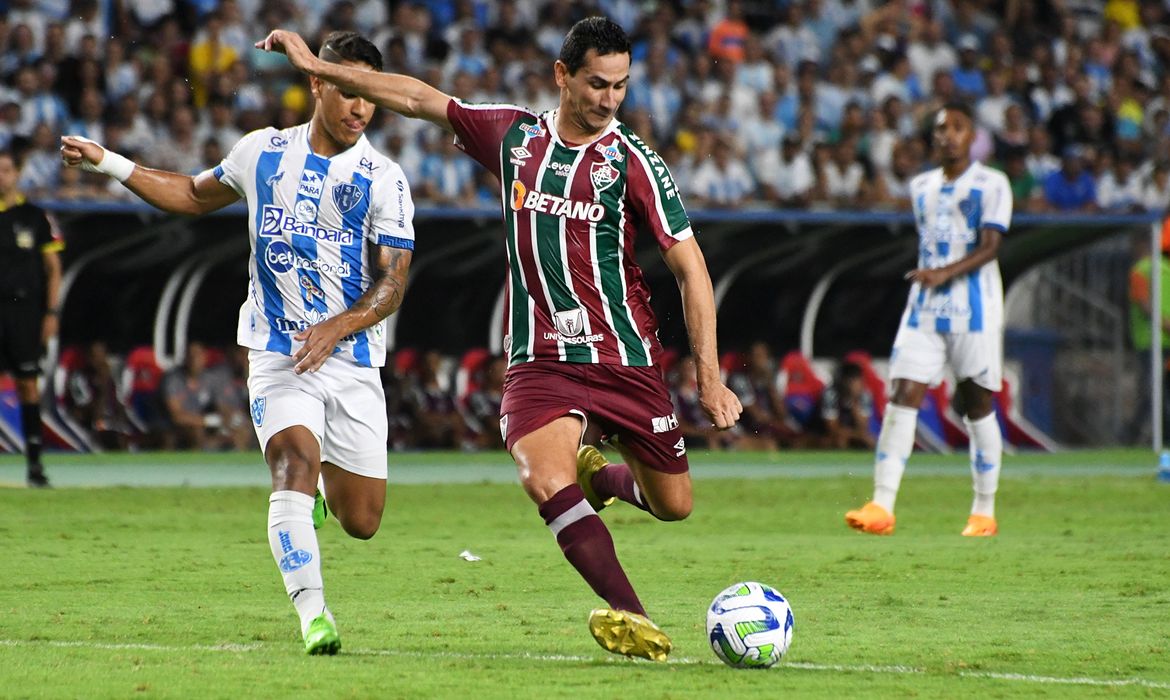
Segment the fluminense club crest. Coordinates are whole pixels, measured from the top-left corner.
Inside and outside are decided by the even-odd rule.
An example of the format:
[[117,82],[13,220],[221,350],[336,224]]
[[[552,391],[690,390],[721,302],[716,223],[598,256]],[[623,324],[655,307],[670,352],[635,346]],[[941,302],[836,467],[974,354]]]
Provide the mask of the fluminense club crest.
[[601,161],[592,164],[590,168],[590,174],[592,182],[596,191],[603,191],[617,181],[619,175],[619,171],[608,163],[610,161]]

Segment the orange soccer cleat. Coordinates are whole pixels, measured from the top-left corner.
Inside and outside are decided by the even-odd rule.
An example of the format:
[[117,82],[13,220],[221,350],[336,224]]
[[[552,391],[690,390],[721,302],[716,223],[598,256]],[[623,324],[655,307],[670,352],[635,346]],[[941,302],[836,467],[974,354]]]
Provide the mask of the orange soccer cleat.
[[997,523],[994,517],[976,514],[971,514],[968,519],[967,524],[961,534],[970,537],[987,537],[994,536],[998,533]]
[[889,535],[893,533],[895,526],[895,516],[877,503],[870,501],[859,509],[848,511],[845,515],[846,523],[853,529],[870,534],[883,535]]

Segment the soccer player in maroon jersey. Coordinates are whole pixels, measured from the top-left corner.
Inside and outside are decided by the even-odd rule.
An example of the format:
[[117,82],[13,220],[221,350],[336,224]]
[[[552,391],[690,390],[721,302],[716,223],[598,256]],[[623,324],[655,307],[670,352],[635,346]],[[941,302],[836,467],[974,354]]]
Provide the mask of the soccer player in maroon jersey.
[[[507,302],[505,352],[510,357],[499,421],[506,446],[518,465],[520,479],[568,560],[610,608],[592,611],[589,629],[605,650],[664,661],[672,646],[669,637],[651,622],[618,561],[610,534],[596,512],[617,497],[663,520],[683,520],[692,510],[692,492],[685,446],[657,360],[662,352],[647,287],[634,256],[634,236],[641,231],[653,235],[679,284],[692,352],[697,364],[700,402],[715,428],[731,428],[742,411],[739,399],[721,383],[717,358],[714,302],[709,274],[675,185],[662,159],[615,117],[629,82],[630,44],[622,28],[606,18],[592,17],[577,23],[566,37],[554,69],[560,92],[560,107],[542,115],[511,105],[467,105],[412,77],[356,70],[318,60],[298,34],[277,29],[256,46],[285,53],[294,67],[405,116],[426,119],[455,134],[456,145],[498,177],[507,239]],[[587,420],[595,421],[610,435],[627,462],[610,465],[595,448],[579,446]]]

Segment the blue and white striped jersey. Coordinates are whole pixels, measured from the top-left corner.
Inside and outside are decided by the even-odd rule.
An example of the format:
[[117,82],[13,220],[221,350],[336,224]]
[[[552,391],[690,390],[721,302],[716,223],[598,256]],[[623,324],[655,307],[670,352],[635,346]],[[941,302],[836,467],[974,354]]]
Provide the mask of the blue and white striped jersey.
[[[250,290],[240,311],[237,340],[244,347],[292,355],[301,345],[291,336],[350,307],[370,287],[369,252],[376,245],[414,250],[413,206],[407,181],[398,165],[373,149],[364,135],[353,147],[328,159],[311,152],[308,123],[284,130],[269,128],[247,134],[213,171],[216,178],[247,200],[252,255],[249,261]],[[384,321],[342,340],[334,355],[362,366],[379,367],[385,364],[385,325]]]
[[[940,268],[966,257],[979,245],[982,229],[989,228],[1004,232],[1008,230],[1012,214],[1012,195],[1008,178],[1001,172],[974,161],[965,172],[952,182],[946,182],[941,168],[928,171],[914,178],[910,184],[910,193],[919,239],[918,267],[922,269]],[[912,287],[902,321],[904,326],[944,333],[961,333],[1000,329],[1003,323],[1003,297],[1001,276],[997,261],[993,260],[979,268],[932,289],[924,289],[916,282]]]

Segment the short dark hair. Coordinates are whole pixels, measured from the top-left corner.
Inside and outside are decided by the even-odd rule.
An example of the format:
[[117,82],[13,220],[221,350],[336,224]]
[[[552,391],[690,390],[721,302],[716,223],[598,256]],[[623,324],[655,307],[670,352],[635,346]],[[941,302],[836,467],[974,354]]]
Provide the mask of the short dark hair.
[[570,75],[574,74],[584,65],[586,53],[593,48],[599,56],[617,53],[631,53],[631,48],[629,40],[625,32],[619,25],[605,17],[595,16],[580,20],[569,31],[565,38],[558,58],[566,67]]
[[974,111],[968,103],[959,101],[951,101],[944,104],[940,110],[941,111],[956,111],[965,115],[970,122],[974,125],[975,121]]
[[350,31],[334,31],[325,37],[318,54],[319,58],[327,62],[338,63],[345,61],[364,63],[379,71],[383,71],[383,59],[380,51],[374,44],[356,32]]

